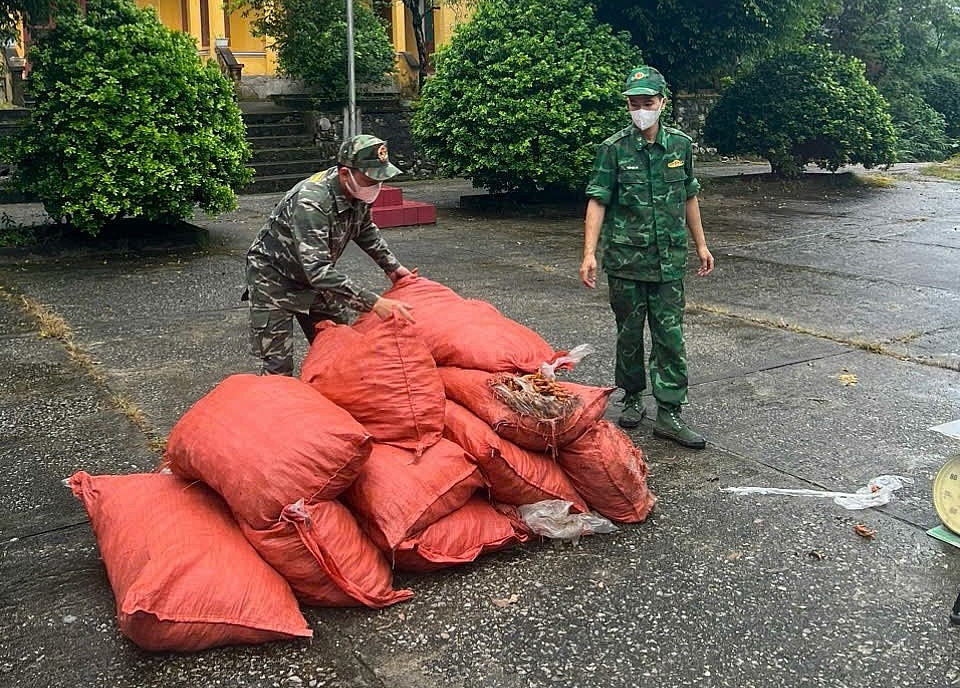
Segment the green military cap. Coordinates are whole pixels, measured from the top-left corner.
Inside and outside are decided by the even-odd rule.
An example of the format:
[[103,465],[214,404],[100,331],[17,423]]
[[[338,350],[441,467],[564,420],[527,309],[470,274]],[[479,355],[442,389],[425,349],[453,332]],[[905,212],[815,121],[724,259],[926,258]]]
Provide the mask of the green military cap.
[[379,181],[386,181],[401,173],[400,169],[390,163],[386,141],[368,134],[359,134],[343,142],[339,150],[337,161],[340,165],[361,171],[372,179]]
[[657,69],[644,65],[633,69],[628,73],[625,84],[624,96],[643,95],[656,95],[667,96],[667,87],[666,82],[663,76]]

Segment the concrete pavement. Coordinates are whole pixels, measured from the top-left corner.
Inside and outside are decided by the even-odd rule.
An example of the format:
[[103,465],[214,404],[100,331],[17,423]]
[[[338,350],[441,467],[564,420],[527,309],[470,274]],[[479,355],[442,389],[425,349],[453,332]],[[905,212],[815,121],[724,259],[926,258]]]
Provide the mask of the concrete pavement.
[[[59,482],[78,469],[94,474],[151,470],[160,459],[155,446],[188,407],[229,374],[254,370],[245,350],[245,312],[240,305],[243,252],[278,196],[244,196],[235,212],[196,219],[209,233],[208,246],[156,250],[89,249],[56,256],[17,253],[0,261],[0,466],[0,686],[323,686],[408,688],[558,686],[636,687],[960,686],[959,632],[946,621],[960,582],[960,552],[925,535],[938,522],[929,494],[936,471],[960,444],[927,429],[960,416],[960,185],[920,176],[911,165],[893,170],[894,186],[835,184],[825,175],[794,185],[762,183],[742,169],[704,166],[703,217],[718,269],[708,279],[688,278],[687,335],[692,381],[687,418],[711,440],[703,452],[685,451],[653,437],[649,421],[630,434],[647,455],[659,504],[648,522],[563,548],[536,543],[437,574],[396,577],[416,592],[414,600],[379,611],[304,609],[316,635],[312,641],[218,649],[191,655],[150,655],[133,646],[116,631],[113,600],[83,508]],[[561,348],[590,342],[599,352],[579,365],[573,379],[590,384],[612,384],[614,325],[603,288],[590,292],[577,280],[582,224],[578,209],[542,208],[511,214],[461,211],[456,202],[470,184],[455,180],[405,183],[404,197],[438,203],[437,225],[386,231],[402,262],[470,297],[485,299]],[[827,500],[774,496],[734,496],[720,488],[752,485],[853,491],[881,473],[914,478],[886,507],[851,513]],[[374,289],[386,289],[386,280],[360,251],[350,251],[342,266]],[[66,326],[60,337],[42,337],[36,314]],[[872,541],[852,532],[857,522],[879,531]],[[36,215],[36,206],[15,206],[7,214]]]

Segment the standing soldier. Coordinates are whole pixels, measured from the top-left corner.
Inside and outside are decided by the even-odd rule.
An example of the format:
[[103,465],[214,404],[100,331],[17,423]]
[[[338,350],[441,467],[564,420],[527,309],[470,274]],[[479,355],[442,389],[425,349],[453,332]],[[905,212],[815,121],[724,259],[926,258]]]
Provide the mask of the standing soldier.
[[249,304],[251,350],[260,360],[260,374],[293,374],[293,346],[290,340],[295,316],[309,342],[313,341],[316,324],[325,319],[348,324],[355,311],[373,311],[383,319],[394,313],[410,321],[414,320],[407,304],[381,296],[356,284],[335,267],[351,239],[376,262],[393,283],[410,273],[394,256],[371,217],[371,205],[377,197],[383,182],[399,174],[400,170],[390,163],[386,143],[379,138],[362,134],[346,140],[340,147],[336,166],[307,178],[293,187],[278,204],[248,250],[246,264],[246,279]]
[[649,324],[652,344],[649,360],[651,386],[658,406],[654,434],[692,448],[705,448],[705,438],[687,425],[679,414],[687,399],[688,378],[682,325],[685,303],[683,280],[687,261],[688,235],[693,239],[699,261],[697,275],[706,276],[714,269],[714,259],[705,242],[697,196],[701,185],[694,176],[691,139],[681,131],[658,123],[668,92],[664,77],[654,68],[642,65],[628,73],[624,94],[633,123],[600,144],[587,190],[584,251],[580,278],[589,288],[596,288],[598,239],[603,238],[603,268],[608,276],[610,302],[617,324],[615,381],[625,392],[619,424],[629,429],[638,426],[645,415],[641,395],[646,385],[643,332],[646,320]]

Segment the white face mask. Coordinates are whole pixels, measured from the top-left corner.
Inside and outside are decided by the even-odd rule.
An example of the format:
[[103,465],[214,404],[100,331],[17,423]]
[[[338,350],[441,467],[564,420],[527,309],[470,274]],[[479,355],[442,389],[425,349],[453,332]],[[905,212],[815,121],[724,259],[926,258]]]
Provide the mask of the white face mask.
[[350,183],[346,184],[347,190],[354,198],[368,204],[372,204],[379,195],[382,186],[382,182],[372,186],[360,186],[357,182],[352,170],[353,169],[347,168],[350,176]]
[[660,107],[656,110],[648,110],[644,109],[632,110],[630,112],[631,117],[635,125],[642,131],[650,128],[658,121],[663,107],[662,101]]

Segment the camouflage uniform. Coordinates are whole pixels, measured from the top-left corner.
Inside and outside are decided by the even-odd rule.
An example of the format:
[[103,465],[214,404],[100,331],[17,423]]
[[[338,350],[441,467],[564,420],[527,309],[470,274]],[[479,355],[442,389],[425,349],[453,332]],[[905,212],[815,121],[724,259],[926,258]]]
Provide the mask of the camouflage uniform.
[[607,139],[600,145],[586,194],[606,207],[601,234],[602,264],[610,285],[610,303],[617,322],[617,349],[615,381],[629,395],[639,395],[646,386],[643,332],[645,319],[649,323],[651,333],[650,372],[653,395],[661,406],[676,408],[687,403],[687,370],[682,323],[685,304],[683,284],[688,248],[685,205],[688,198],[697,195],[701,186],[694,176],[691,139],[681,131],[661,124],[655,142],[647,142],[637,127],[631,125]]
[[[280,201],[248,250],[246,261],[246,279],[249,304],[251,353],[261,360],[261,374],[292,374],[293,366],[291,335],[295,316],[309,341],[313,339],[315,325],[325,319],[348,324],[356,311],[370,311],[379,297],[375,292],[362,288],[336,269],[336,263],[352,239],[388,274],[401,267],[371,218],[370,204],[346,198],[338,174],[337,166],[298,182]],[[393,177],[399,171],[387,161],[385,143],[370,136],[361,135],[343,144],[337,162],[361,171],[375,179]],[[381,163],[376,171],[351,163],[364,146],[380,153]]]

